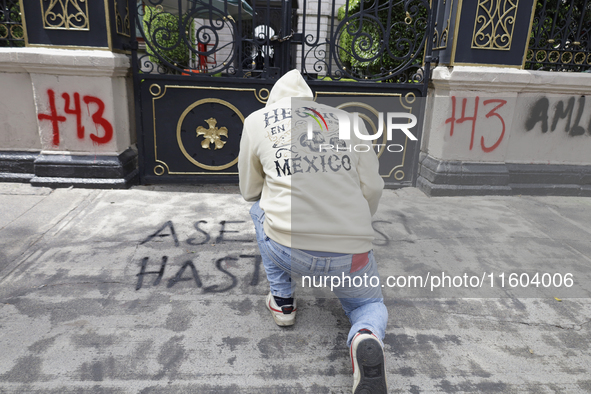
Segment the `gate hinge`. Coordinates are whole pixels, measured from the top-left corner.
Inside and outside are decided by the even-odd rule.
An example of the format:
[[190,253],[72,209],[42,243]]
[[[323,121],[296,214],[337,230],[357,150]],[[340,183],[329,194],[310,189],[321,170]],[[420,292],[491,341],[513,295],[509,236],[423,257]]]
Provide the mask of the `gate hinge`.
[[439,61],[439,57],[437,56],[425,56],[425,60],[424,58],[425,63],[437,63]]

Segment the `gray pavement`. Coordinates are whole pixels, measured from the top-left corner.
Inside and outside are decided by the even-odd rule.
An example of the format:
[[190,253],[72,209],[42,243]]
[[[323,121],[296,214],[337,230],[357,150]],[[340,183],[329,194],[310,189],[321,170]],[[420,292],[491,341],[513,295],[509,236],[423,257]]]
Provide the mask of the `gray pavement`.
[[[0,182],[0,393],[351,393],[351,366],[345,342],[349,324],[337,301],[320,289],[298,288],[299,311],[295,327],[276,327],[263,303],[268,290],[248,213],[249,204],[243,201],[236,186],[138,187],[128,190],[48,189]],[[391,280],[383,289],[390,316],[385,343],[389,386],[392,393],[591,393],[591,198],[555,197],[472,197],[428,198],[416,189],[386,190],[374,222],[376,233],[375,249],[382,281]],[[450,275],[449,286],[435,286],[445,275]],[[411,286],[409,276],[421,277],[419,285]]]

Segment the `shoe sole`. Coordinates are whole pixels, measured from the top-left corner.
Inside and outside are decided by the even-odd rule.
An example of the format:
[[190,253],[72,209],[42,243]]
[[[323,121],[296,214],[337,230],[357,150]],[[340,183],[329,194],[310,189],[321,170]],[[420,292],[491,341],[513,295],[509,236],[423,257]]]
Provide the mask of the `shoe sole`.
[[367,337],[357,344],[356,355],[357,367],[360,374],[360,380],[353,394],[387,394],[387,386],[385,372],[384,354],[381,345],[375,340]]

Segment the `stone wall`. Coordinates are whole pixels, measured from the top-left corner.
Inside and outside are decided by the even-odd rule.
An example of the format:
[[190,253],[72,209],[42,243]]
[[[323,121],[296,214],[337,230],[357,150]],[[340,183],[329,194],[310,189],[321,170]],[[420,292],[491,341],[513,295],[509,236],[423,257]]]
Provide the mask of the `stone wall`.
[[585,97],[591,93],[591,73],[575,73],[542,72],[504,68],[457,66],[453,68],[437,67],[433,72],[432,85],[427,102],[419,171],[418,186],[430,195],[485,194],[565,194],[570,195],[591,194],[591,100]]
[[37,185],[67,186],[71,185],[99,187],[124,187],[137,177],[135,161],[137,155],[132,148],[135,143],[133,108],[133,95],[130,74],[130,62],[128,56],[100,50],[71,50],[36,48],[0,48],[0,83],[3,95],[0,105],[0,120],[3,125],[0,129],[0,179],[6,181],[28,181]]

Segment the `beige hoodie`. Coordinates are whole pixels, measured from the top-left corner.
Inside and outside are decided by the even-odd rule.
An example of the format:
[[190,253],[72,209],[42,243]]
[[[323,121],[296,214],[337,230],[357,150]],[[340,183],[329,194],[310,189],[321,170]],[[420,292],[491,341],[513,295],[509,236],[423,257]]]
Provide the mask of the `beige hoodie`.
[[[374,151],[356,152],[352,147],[369,142],[359,140],[351,130],[351,140],[343,141],[338,138],[338,113],[346,112],[313,102],[313,93],[297,70],[292,70],[278,80],[271,91],[265,108],[254,112],[245,119],[238,162],[241,194],[248,201],[260,200],[260,205],[265,213],[264,231],[274,241],[292,248],[340,253],[363,253],[371,250],[374,233],[371,223],[371,217],[377,209],[384,183],[378,172],[378,160]],[[309,120],[314,126],[312,139],[307,139],[307,127]]]

